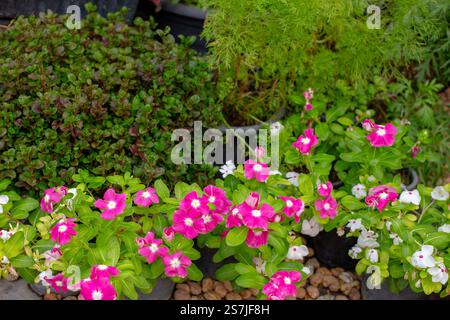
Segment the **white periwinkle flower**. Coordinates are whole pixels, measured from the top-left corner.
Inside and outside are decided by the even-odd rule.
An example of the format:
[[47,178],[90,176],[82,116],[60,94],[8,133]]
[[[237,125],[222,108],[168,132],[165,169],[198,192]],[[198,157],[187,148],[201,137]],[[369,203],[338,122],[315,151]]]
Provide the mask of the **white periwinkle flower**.
[[435,266],[436,262],[433,256],[432,256],[434,249],[434,247],[430,245],[423,245],[420,250],[416,251],[413,255],[411,260],[411,264],[415,267],[422,268],[430,268]]
[[4,212],[3,206],[7,204],[8,204],[9,200],[9,197],[6,195],[0,195],[0,214]]
[[392,240],[394,245],[398,245],[404,241],[397,235],[399,234],[394,233],[390,233],[389,235]]
[[223,177],[224,178],[225,178],[229,175],[233,175],[236,168],[236,167],[233,162],[234,161],[229,160],[218,170],[222,173]]
[[10,261],[9,260],[6,256],[3,256],[1,260],[1,263],[4,264],[9,264]]
[[348,253],[349,253],[350,257],[353,259],[357,259],[358,255],[358,254],[362,252],[362,250],[359,246],[355,246],[351,248]]
[[378,234],[373,231],[369,230],[369,231],[363,229],[357,241],[358,246],[362,248],[374,248],[379,247],[379,243],[377,242]]
[[375,249],[370,249],[366,251],[366,259],[367,259],[372,263],[377,263],[378,261],[378,251]]
[[449,194],[445,189],[445,188],[441,186],[436,186],[431,193],[431,197],[436,200],[440,201],[444,201],[448,199],[449,198]]
[[310,267],[305,266],[302,268],[302,272],[303,272],[308,275],[311,275],[312,273],[311,269],[310,268]]
[[353,186],[351,192],[352,190],[352,194],[358,199],[361,199],[366,197],[367,196],[366,187],[362,184],[357,184]]
[[449,275],[448,274],[448,270],[444,264],[440,262],[438,262],[435,267],[430,267],[427,271],[432,277],[432,281],[444,285],[448,282]]
[[349,228],[351,232],[355,232],[356,230],[360,230],[364,229],[364,226],[363,226],[360,218],[356,219],[353,219],[349,220],[347,225],[345,226]]
[[298,181],[299,174],[295,172],[287,172],[286,174],[286,178],[288,179],[290,183],[296,187],[298,187],[299,186]]
[[438,229],[439,232],[450,233],[450,224],[445,224],[441,226]]
[[10,231],[4,230],[0,230],[0,239],[1,239],[5,242],[9,240],[14,233]]
[[323,228],[314,217],[309,220],[309,221],[305,219],[304,221],[303,219],[301,233],[308,236],[315,237]]
[[287,259],[294,260],[302,260],[308,255],[309,251],[307,247],[303,245],[299,246],[291,246],[288,251],[287,255]]
[[48,287],[51,285],[46,281],[46,277],[48,279],[52,278],[52,271],[51,269],[47,269],[47,270],[40,273],[39,272],[38,278],[42,285],[46,287]]
[[381,289],[381,282],[382,280],[380,267],[372,265],[367,268],[367,272],[368,274],[373,273],[368,278],[366,282],[367,287],[371,290],[376,289]]
[[421,197],[418,190],[406,191],[408,190],[404,191],[400,194],[399,201],[402,203],[410,204],[419,205],[421,200]]
[[272,136],[279,134],[284,127],[280,122],[275,122],[271,124],[270,125],[270,131]]

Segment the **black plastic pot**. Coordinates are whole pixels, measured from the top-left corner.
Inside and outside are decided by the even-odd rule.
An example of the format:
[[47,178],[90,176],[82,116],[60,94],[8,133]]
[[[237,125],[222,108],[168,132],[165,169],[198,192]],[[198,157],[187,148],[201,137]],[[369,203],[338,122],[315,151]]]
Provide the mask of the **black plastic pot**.
[[155,14],[155,19],[158,23],[160,28],[163,28],[169,26],[172,34],[176,37],[179,35],[190,36],[196,36],[196,40],[192,47],[192,48],[201,53],[207,53],[206,42],[200,38],[207,13],[207,11],[196,7],[182,4],[175,4],[168,1],[161,1],[162,8],[159,12]]
[[215,272],[221,267],[226,264],[230,263],[234,263],[237,261],[232,257],[223,260],[222,262],[216,263],[213,262],[213,257],[217,250],[218,249],[213,249],[205,247],[196,249],[200,251],[201,255],[200,260],[194,262],[197,266],[202,272],[205,277],[215,278]]
[[175,283],[173,282],[169,279],[165,278],[160,278],[162,279],[158,279],[155,286],[150,294],[144,294],[138,291],[139,296],[138,300],[169,300],[172,296],[175,287]]
[[127,18],[129,22],[133,19],[139,0],[56,0],[29,0],[25,1],[9,0],[0,0],[0,19],[12,19],[21,15],[37,15],[41,12],[44,12],[50,10],[56,13],[63,14],[67,14],[67,8],[71,5],[78,5],[81,10],[82,17],[86,16],[86,12],[84,6],[87,3],[91,2],[96,5],[99,13],[104,16],[108,13],[117,11],[124,7],[128,7],[128,13]]

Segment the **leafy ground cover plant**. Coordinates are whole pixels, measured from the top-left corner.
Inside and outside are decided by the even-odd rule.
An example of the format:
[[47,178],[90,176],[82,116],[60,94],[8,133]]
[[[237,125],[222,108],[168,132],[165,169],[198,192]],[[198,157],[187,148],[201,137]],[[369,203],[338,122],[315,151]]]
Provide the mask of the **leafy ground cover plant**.
[[[195,169],[179,165],[175,171],[167,147],[170,142],[172,128],[191,127],[193,120],[202,120],[205,126],[215,126],[220,115],[220,106],[215,102],[210,70],[206,62],[189,49],[190,39],[185,39],[178,45],[167,31],[156,30],[154,22],[137,19],[131,27],[125,23],[123,11],[104,18],[95,13],[93,6],[87,6],[90,12],[79,30],[69,30],[65,25],[66,17],[48,13],[37,17],[19,18],[6,30],[0,34],[0,97],[1,101],[0,122],[0,178],[12,179],[15,185],[29,191],[43,190],[49,185],[61,185],[68,182],[77,169],[88,169],[95,175],[122,174],[127,171],[147,181],[164,174],[170,182],[182,175],[190,179],[197,178]],[[212,170],[205,166],[199,166],[203,177],[208,177]]]

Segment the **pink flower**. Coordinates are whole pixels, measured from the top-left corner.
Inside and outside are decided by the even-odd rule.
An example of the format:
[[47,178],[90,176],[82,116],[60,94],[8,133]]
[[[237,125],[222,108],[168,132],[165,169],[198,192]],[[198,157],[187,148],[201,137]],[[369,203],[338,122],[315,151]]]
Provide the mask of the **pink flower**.
[[416,158],[418,154],[421,150],[419,146],[415,145],[411,148],[410,153],[411,151],[411,156],[414,158]]
[[73,228],[77,225],[74,223],[75,219],[73,218],[68,218],[64,220],[62,220],[56,224],[50,229],[51,239],[52,241],[56,241],[61,245],[63,245],[69,242],[70,242],[72,236],[74,236],[78,233]]
[[269,219],[269,222],[276,222],[278,223],[283,221],[284,219],[285,218],[281,215],[279,214],[275,214],[272,216],[273,217]]
[[117,216],[123,213],[126,207],[126,194],[116,194],[113,188],[109,188],[105,193],[103,199],[99,199],[95,201],[94,206],[99,209],[102,210],[101,217],[106,220],[114,220],[116,216]]
[[204,197],[199,198],[196,191],[191,191],[193,192],[188,193],[180,203],[179,208],[183,211],[188,212],[192,212],[200,214],[208,213],[209,211],[208,202],[208,198]]
[[242,216],[239,210],[239,206],[234,206],[236,207],[233,207],[227,217],[226,222],[226,226],[227,228],[238,227],[242,226],[243,222],[242,221]]
[[304,107],[305,110],[308,111],[309,111],[313,109],[313,105],[311,103],[307,102]]
[[67,288],[68,282],[68,278],[65,278],[62,273],[59,273],[59,274],[55,276],[50,278],[44,276],[45,282],[46,280],[57,293],[66,292],[68,291],[68,286]]
[[252,192],[247,197],[244,202],[249,206],[253,208],[257,208],[259,205],[260,197],[258,193],[256,192]]
[[55,245],[52,249],[47,251],[43,253],[43,255],[45,259],[45,263],[44,263],[47,267],[51,265],[52,262],[59,260],[59,259],[62,255],[62,252],[59,246],[60,245]]
[[251,179],[256,178],[257,181],[261,182],[265,182],[268,178],[270,174],[270,171],[266,163],[261,162],[257,162],[251,159],[244,162],[244,175],[247,179]]
[[397,131],[395,126],[390,123],[389,123],[384,126],[382,125],[376,125],[375,123],[374,131],[370,133],[367,137],[367,138],[370,142],[371,145],[375,147],[391,146],[394,144],[395,140],[395,136]]
[[319,216],[322,218],[333,218],[336,216],[337,212],[338,205],[334,198],[330,196],[329,196],[324,200],[320,199],[316,200],[315,204],[315,208],[319,211]]
[[314,129],[310,128],[304,131],[304,135],[300,135],[298,138],[292,145],[297,149],[303,154],[309,154],[311,150],[311,148],[317,145],[318,144],[318,140],[315,134],[314,133]]
[[280,196],[279,198],[281,199],[285,202],[285,206],[282,211],[288,217],[292,217],[295,215],[300,215],[304,210],[304,204],[302,200],[293,198],[291,197]]
[[269,233],[268,231],[256,230],[249,229],[247,234],[246,241],[247,246],[251,248],[258,248],[268,243],[268,239]]
[[197,219],[201,217],[201,213],[193,210],[189,211],[180,210],[176,210],[173,215],[173,222],[172,229],[176,232],[180,234],[189,239],[193,239],[199,234],[199,230],[196,227],[195,223]]
[[151,205],[153,203],[159,203],[159,200],[154,188],[149,187],[144,190],[141,190],[137,192],[134,199],[134,203],[139,206],[143,207],[147,207]]
[[379,185],[381,186],[374,187],[370,189],[368,195],[365,200],[366,204],[373,208],[376,207],[380,213],[390,202],[397,200],[398,195],[395,188],[389,186],[383,185]]
[[328,181],[324,184],[319,184],[317,188],[318,194],[323,197],[328,197],[331,193],[333,189],[333,186],[331,182],[329,181]]
[[44,196],[41,200],[40,204],[41,210],[48,213],[52,213],[53,211],[53,205],[54,203],[58,203],[67,193],[67,187],[63,186],[56,188],[50,188],[45,190],[44,192]]
[[91,274],[90,278],[92,279],[103,278],[109,278],[112,276],[116,276],[118,275],[120,271],[116,268],[112,266],[102,265],[94,265],[91,269]]
[[173,240],[175,236],[175,232],[172,227],[168,227],[163,229],[163,238],[168,242],[174,241]]
[[262,291],[266,296],[266,300],[283,300],[286,298],[285,297],[280,289],[279,285],[276,283],[270,281],[266,284],[265,284],[262,290]]
[[204,193],[205,193],[204,197],[206,198],[208,202],[214,206],[214,208],[213,212],[218,213],[223,213],[227,212],[231,204],[232,204],[231,201],[227,199],[225,191],[219,188],[212,185],[209,185],[203,189]]
[[370,132],[373,131],[376,125],[375,123],[368,119],[365,119],[362,123],[362,125],[363,129]]
[[80,282],[80,291],[81,297],[85,300],[114,300],[117,298],[117,294],[114,288],[110,282],[110,279],[105,277],[101,277],[97,278],[91,279],[86,279]]
[[287,296],[296,296],[296,283],[301,282],[301,273],[297,271],[279,271],[272,276],[268,283],[264,286],[262,291],[266,296],[266,300],[284,300]]
[[260,208],[261,209],[249,207],[246,203],[244,203],[238,207],[242,215],[243,224],[248,228],[254,229],[255,228],[259,228],[267,231],[269,221],[275,214],[274,209],[270,205],[266,204],[262,204]]
[[215,213],[210,213],[206,214],[203,214],[199,219],[195,221],[195,227],[198,232],[202,234],[206,234],[213,231],[218,224],[223,221],[223,216],[219,214]]
[[168,248],[161,246],[164,241],[154,238],[154,233],[149,231],[144,238],[137,238],[138,248],[139,246],[138,252],[141,256],[145,257],[149,264],[153,263],[159,256],[162,256],[168,253]]
[[162,258],[165,268],[165,274],[169,277],[178,277],[185,278],[188,274],[187,268],[192,264],[191,260],[185,256],[183,256],[181,250],[171,255],[169,253]]

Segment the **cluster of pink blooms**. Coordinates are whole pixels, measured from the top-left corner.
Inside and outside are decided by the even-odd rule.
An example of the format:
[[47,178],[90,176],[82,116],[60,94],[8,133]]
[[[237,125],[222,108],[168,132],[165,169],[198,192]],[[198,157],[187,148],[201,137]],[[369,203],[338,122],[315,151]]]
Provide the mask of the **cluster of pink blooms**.
[[49,213],[53,213],[53,204],[55,204],[59,202],[66,195],[68,191],[67,187],[63,186],[60,187],[45,189],[44,193],[44,197],[41,199],[40,206],[42,211],[45,212]]
[[169,277],[179,277],[183,278],[187,276],[188,272],[187,268],[192,264],[191,260],[187,257],[182,255],[181,251],[176,252],[172,254],[169,253],[169,249],[163,245],[163,240],[159,239],[155,239],[155,236],[153,232],[148,232],[146,236],[142,238],[137,238],[136,241],[138,245],[138,250],[139,254],[145,258],[149,264],[155,262],[159,257],[161,258],[165,268],[165,274]]
[[186,195],[179,205],[179,209],[174,212],[172,230],[175,232],[180,234],[189,239],[192,239],[196,237],[200,234],[206,234],[212,231],[224,219],[223,215],[227,213],[232,203],[226,197],[225,191],[212,185],[209,185],[203,189],[204,193],[200,198],[195,190]]
[[376,207],[380,213],[390,202],[396,201],[398,194],[396,189],[392,187],[384,185],[379,185],[381,186],[374,187],[370,189],[368,194],[365,200],[366,204],[372,208]]
[[76,235],[77,233],[74,228],[76,226],[74,218],[65,218],[60,221],[53,226],[50,230],[51,240],[56,242],[60,245],[64,245],[71,241],[71,237]]
[[314,132],[314,129],[310,128],[309,128],[304,131],[304,135],[300,135],[297,139],[292,145],[297,149],[303,154],[308,155],[313,147],[317,145],[318,141],[317,137]]
[[115,300],[117,297],[117,293],[110,281],[111,276],[117,276],[120,271],[116,268],[111,266],[101,265],[96,265],[92,267],[90,277],[81,281],[80,284],[80,294],[83,300]]
[[310,101],[313,97],[314,91],[312,88],[308,88],[308,90],[303,93],[304,97],[305,97],[306,101],[304,108],[307,112],[308,111],[312,110],[313,106],[310,102]]
[[318,194],[326,199],[319,199],[315,201],[315,208],[319,213],[320,218],[331,218],[331,219],[335,217],[337,213],[338,205],[336,201],[332,196],[331,193],[333,189],[332,182],[328,181],[324,184],[319,184],[317,188]]
[[368,119],[367,119],[362,122],[362,127],[367,131],[371,132],[367,137],[367,138],[372,146],[377,147],[392,146],[395,142],[395,136],[397,132],[396,128],[393,124],[389,123],[385,125],[379,125],[375,123]]
[[264,285],[262,291],[266,296],[266,300],[283,300],[287,297],[296,297],[296,283],[301,282],[301,273],[297,271],[279,271],[272,276],[267,284]]

